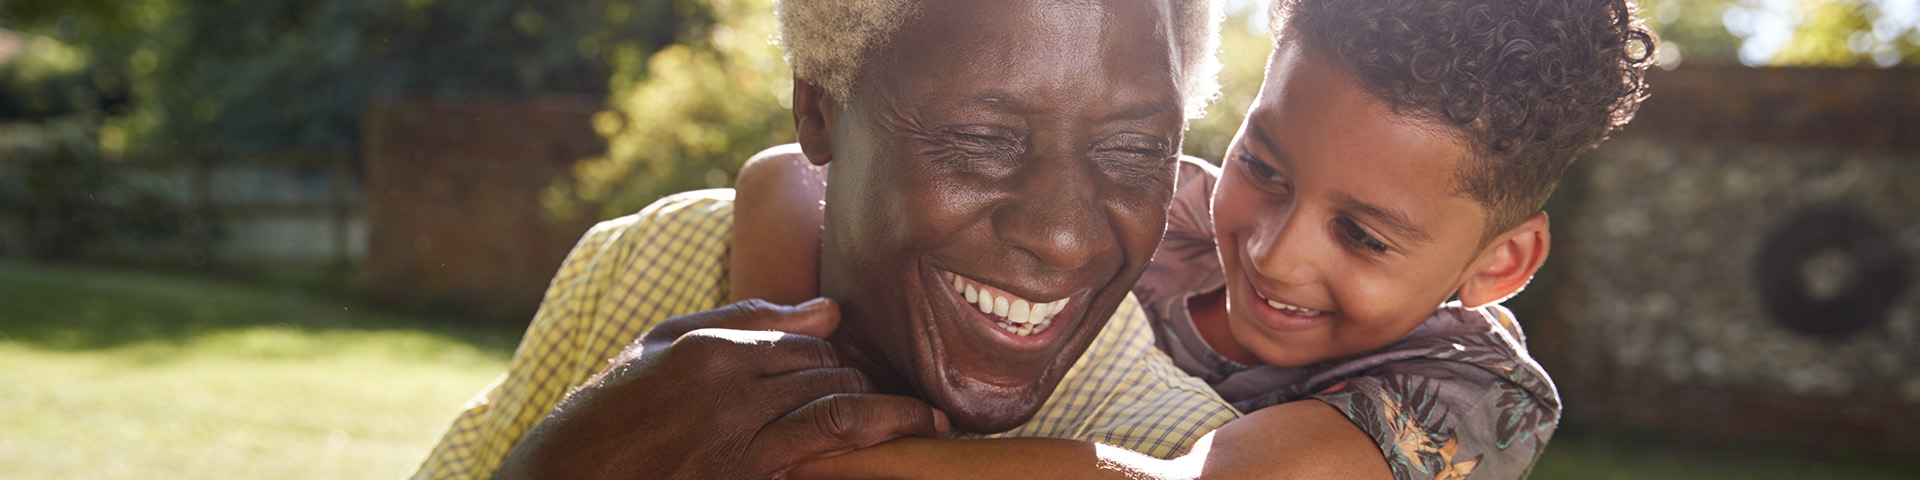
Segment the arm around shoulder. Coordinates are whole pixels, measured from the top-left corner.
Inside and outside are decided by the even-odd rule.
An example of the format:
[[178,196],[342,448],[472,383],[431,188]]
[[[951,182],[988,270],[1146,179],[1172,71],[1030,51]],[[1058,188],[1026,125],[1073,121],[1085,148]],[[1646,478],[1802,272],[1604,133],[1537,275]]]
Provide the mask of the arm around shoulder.
[[1044,438],[1009,438],[966,440],[904,439],[806,465],[793,473],[796,478],[1045,478],[1082,479],[1393,479],[1392,473],[1371,437],[1330,406],[1319,401],[1307,400],[1270,407],[1234,421],[1204,437],[1186,456],[1164,460],[1112,446],[1076,440]]

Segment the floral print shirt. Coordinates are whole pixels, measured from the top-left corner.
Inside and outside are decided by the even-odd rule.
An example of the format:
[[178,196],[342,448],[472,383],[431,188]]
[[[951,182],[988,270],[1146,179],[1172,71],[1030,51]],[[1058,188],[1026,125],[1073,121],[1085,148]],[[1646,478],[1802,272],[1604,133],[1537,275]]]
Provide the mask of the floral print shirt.
[[1361,355],[1298,368],[1241,365],[1218,355],[1198,333],[1186,309],[1187,298],[1223,287],[1208,204],[1218,169],[1190,158],[1182,163],[1166,236],[1134,292],[1148,311],[1158,346],[1185,372],[1203,380],[1242,412],[1310,398],[1334,406],[1374,439],[1397,479],[1524,478],[1556,427],[1561,403],[1550,378],[1527,353],[1523,333],[1510,312],[1498,305],[1469,309],[1454,303],[1442,306],[1399,341]]

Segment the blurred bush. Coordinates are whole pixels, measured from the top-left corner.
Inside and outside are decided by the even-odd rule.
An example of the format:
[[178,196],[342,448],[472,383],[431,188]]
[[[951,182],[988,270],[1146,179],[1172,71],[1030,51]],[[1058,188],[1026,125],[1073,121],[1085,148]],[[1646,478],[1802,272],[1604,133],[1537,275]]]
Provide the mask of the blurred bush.
[[607,153],[579,161],[571,176],[553,184],[541,197],[547,212],[572,212],[580,202],[601,205],[603,217],[631,213],[662,196],[689,189],[731,186],[731,179],[745,159],[763,148],[793,141],[791,121],[791,76],[778,49],[771,42],[776,28],[769,0],[712,0],[701,5],[711,23],[688,24],[673,44],[639,60],[619,62],[611,81],[611,109],[595,117],[595,129],[609,141]]
[[208,152],[268,152],[293,149],[353,150],[358,137],[357,117],[368,96],[509,94],[525,92],[605,92],[620,56],[655,49],[672,41],[685,16],[673,0],[583,0],[563,2],[528,0],[255,0],[242,2],[203,0],[14,0],[0,3],[0,28],[45,35],[85,50],[98,87],[129,92],[131,100],[124,108],[110,110],[103,132],[123,139],[126,152],[146,156],[177,157]]
[[[127,181],[132,175],[166,184],[190,169],[203,179],[207,170],[241,164],[296,170],[325,169],[310,160],[358,151],[361,112],[370,98],[385,96],[490,96],[552,91],[604,95],[614,71],[673,41],[682,25],[711,23],[699,6],[676,0],[582,0],[566,2],[523,0],[261,0],[242,2],[207,0],[0,0],[0,138],[6,139],[0,160],[0,240],[27,237],[25,253],[60,256],[96,238],[153,236],[190,231],[201,243],[218,226],[210,209],[193,203],[221,185],[193,184],[194,195],[172,192],[175,202],[130,200],[156,198],[146,181]],[[135,206],[152,210],[154,221],[100,223],[97,219],[126,219]],[[153,226],[171,221],[171,227],[127,229],[120,224]]]
[[1661,64],[1671,69],[1685,62],[1728,65],[1812,67],[1894,67],[1920,64],[1920,5],[1910,0],[1642,0],[1641,13],[1662,38]]

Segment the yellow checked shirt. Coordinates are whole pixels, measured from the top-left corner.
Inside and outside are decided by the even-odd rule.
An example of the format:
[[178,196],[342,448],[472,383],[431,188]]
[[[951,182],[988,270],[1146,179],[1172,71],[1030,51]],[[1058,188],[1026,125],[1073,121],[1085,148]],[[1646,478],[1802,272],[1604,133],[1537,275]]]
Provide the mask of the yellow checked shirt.
[[[728,296],[728,247],[734,197],[731,188],[682,193],[662,199],[637,214],[603,222],[591,229],[569,255],[556,275],[507,372],[463,407],[414,479],[487,478],[511,448],[574,387],[582,383],[648,329],[667,318],[722,307]],[[1163,458],[1181,454],[1202,436],[1239,415],[1202,382],[1183,374],[1155,346],[1140,305],[1130,296],[1032,420],[1017,429],[985,437],[1055,437],[1107,443]],[[958,434],[955,438],[981,438],[973,434]]]

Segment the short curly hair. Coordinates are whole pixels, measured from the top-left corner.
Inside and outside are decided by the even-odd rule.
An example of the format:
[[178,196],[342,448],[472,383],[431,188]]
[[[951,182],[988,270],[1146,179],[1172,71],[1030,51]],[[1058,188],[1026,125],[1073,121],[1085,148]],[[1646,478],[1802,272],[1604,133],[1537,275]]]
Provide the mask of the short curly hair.
[[[779,32],[777,40],[796,78],[811,82],[828,94],[843,101],[852,90],[866,56],[873,48],[885,44],[898,29],[917,12],[918,0],[774,0]],[[1220,44],[1219,25],[1223,17],[1221,0],[1172,0],[1172,34],[1178,45],[1183,100],[1188,118],[1197,118],[1203,114],[1207,104],[1218,95],[1220,87],[1217,78],[1220,67],[1216,54]]]
[[1277,38],[1295,34],[1302,44],[1342,62],[1369,93],[1412,118],[1441,125],[1469,145],[1474,157],[1455,173],[1456,189],[1485,207],[1490,217],[1485,240],[1519,223],[1540,209],[1574,159],[1627,124],[1648,94],[1644,75],[1658,39],[1640,20],[1635,3],[1629,0],[1277,0],[1272,12]]

